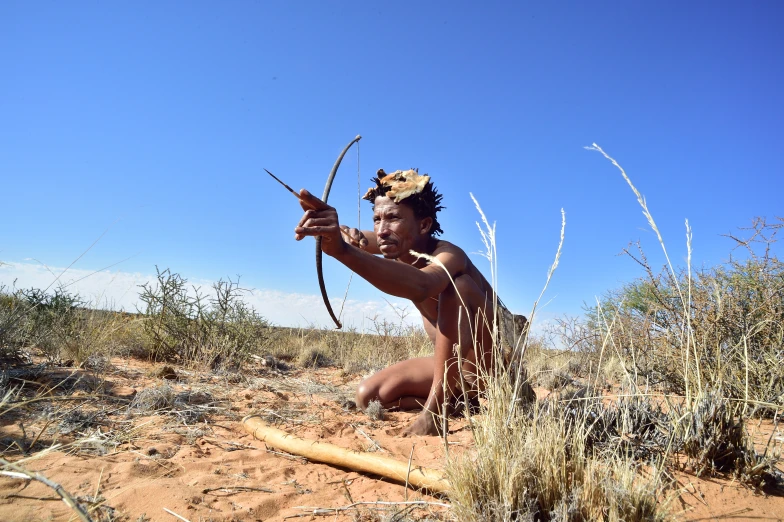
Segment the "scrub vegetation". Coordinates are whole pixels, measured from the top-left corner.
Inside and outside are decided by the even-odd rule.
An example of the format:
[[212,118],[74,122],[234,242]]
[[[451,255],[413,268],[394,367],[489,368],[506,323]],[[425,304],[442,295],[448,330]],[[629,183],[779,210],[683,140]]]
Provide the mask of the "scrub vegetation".
[[[426,515],[462,521],[585,520],[673,520],[679,515],[672,502],[679,494],[675,473],[730,478],[760,492],[781,486],[779,436],[755,442],[748,429],[753,422],[770,421],[775,432],[784,402],[784,268],[775,251],[776,234],[784,227],[783,218],[759,219],[727,240],[735,245],[726,264],[698,270],[667,264],[661,272],[653,269],[641,247],[626,253],[641,266],[641,278],[606,294],[580,318],[563,318],[541,338],[525,333],[516,352],[524,364],[503,364],[499,346],[496,367],[487,369],[477,408],[464,408],[474,447],[448,456],[444,466],[451,484],[449,511]],[[157,282],[139,288],[144,308],[136,313],[96,310],[66,288],[51,290],[0,288],[0,356],[2,363],[0,418],[5,424],[76,389],[101,398],[100,378],[117,358],[136,358],[165,363],[160,378],[172,379],[196,369],[241,380],[282,395],[298,383],[285,377],[290,368],[338,367],[347,379],[365,375],[402,359],[432,354],[428,338],[421,329],[378,321],[373,332],[274,327],[244,303],[239,281],[218,281],[210,291],[190,287],[182,276],[167,269],[157,272]],[[175,393],[167,384],[139,393],[127,407],[128,415],[150,412],[170,417],[192,432],[194,424],[220,412],[222,402],[208,392]],[[61,433],[84,433],[80,451],[112,452],[134,437],[132,431],[115,429],[110,436],[87,429],[110,419],[109,407],[89,413],[63,409],[49,415],[49,425],[58,426]],[[3,440],[1,468],[6,475],[19,478],[30,455],[52,451],[41,431],[34,440]],[[87,390],[64,377],[54,388],[40,385],[42,374],[67,366],[97,375],[96,386]],[[74,514],[83,520],[116,520],[99,501],[72,497],[61,489],[57,494],[73,504]],[[482,215],[482,233],[491,267],[495,265],[495,230]],[[620,171],[638,199],[652,229],[662,238],[643,198],[620,166],[596,146]],[[268,420],[309,414],[290,403],[288,409],[268,412]],[[539,388],[538,401],[523,401],[524,380]],[[350,398],[309,383],[311,393],[331,394],[350,407]],[[249,366],[268,368],[266,378],[247,377]],[[383,520],[373,511],[358,520]],[[383,422],[384,412],[373,412],[374,422]],[[560,248],[549,275],[557,269]],[[536,306],[529,319],[536,325]]]

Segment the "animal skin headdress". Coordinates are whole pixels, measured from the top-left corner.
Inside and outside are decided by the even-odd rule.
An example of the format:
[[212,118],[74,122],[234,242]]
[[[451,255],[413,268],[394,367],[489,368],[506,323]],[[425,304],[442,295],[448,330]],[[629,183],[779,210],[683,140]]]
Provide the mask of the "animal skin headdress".
[[431,234],[437,235],[443,232],[436,218],[436,213],[444,208],[440,204],[442,197],[435,188],[428,175],[419,175],[418,170],[412,169],[404,171],[398,170],[388,175],[383,169],[379,169],[376,177],[372,179],[376,186],[368,189],[363,199],[374,202],[377,197],[389,197],[397,203],[404,202],[412,207],[417,218],[431,217],[434,221],[431,230]]

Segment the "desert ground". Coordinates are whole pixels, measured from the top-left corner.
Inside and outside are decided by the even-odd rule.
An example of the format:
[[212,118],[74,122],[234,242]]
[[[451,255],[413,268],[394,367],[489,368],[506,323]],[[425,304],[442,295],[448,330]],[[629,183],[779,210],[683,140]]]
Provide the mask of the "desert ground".
[[[447,437],[403,437],[399,435],[417,413],[388,411],[382,419],[372,419],[355,407],[351,397],[361,377],[331,366],[303,368],[267,357],[238,373],[203,371],[118,357],[91,368],[57,367],[31,363],[6,372],[6,389],[16,389],[18,407],[4,413],[0,430],[4,458],[57,484],[85,508],[93,520],[161,521],[352,520],[452,520],[449,495],[434,496],[379,477],[310,461],[267,447],[243,430],[240,419],[249,414],[261,415],[269,424],[299,436],[363,452],[376,452],[419,467],[444,468],[446,444],[451,455],[472,451],[474,442],[465,418],[451,419]],[[784,490],[781,486],[758,492],[728,477],[701,477],[685,472],[673,472],[669,509],[678,520],[784,520]],[[0,478],[0,519],[10,521],[79,520],[76,512],[65,504],[55,490],[39,481],[4,476]],[[759,444],[784,437],[784,430],[768,418],[749,426]],[[540,400],[551,393],[542,387],[535,389]]]

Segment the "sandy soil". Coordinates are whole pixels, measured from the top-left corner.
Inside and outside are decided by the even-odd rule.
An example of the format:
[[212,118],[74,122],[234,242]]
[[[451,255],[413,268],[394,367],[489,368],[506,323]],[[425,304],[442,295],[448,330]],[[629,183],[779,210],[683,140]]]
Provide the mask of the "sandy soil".
[[[244,431],[239,422],[247,414],[258,414],[290,433],[360,451],[373,451],[407,462],[413,451],[413,465],[443,468],[444,440],[437,437],[400,438],[399,433],[414,419],[412,413],[389,413],[384,421],[374,421],[348,404],[359,377],[343,375],[339,369],[290,370],[282,373],[261,365],[247,375],[188,372],[175,367],[176,379],[159,365],[116,359],[104,372],[64,369],[27,375],[28,387],[49,390],[50,400],[31,403],[0,418],[0,448],[4,448],[4,458],[17,461],[25,457],[20,448],[29,453],[23,467],[58,483],[89,508],[95,520],[164,521],[228,521],[283,520],[289,517],[321,519],[310,514],[313,509],[336,508],[362,502],[426,502],[418,505],[362,504],[341,512],[329,512],[330,520],[374,520],[374,516],[406,511],[412,518],[425,518],[446,513],[438,504],[449,502],[379,478],[308,461],[268,450]],[[761,495],[727,480],[698,478],[685,474],[676,475],[682,495],[671,506],[685,520],[784,520],[784,491]],[[0,521],[79,520],[52,490],[39,483],[0,476]],[[463,420],[450,423],[449,451],[464,451],[471,447],[471,435]],[[171,408],[153,413],[139,400],[146,389],[167,390]],[[757,426],[759,440],[769,437],[774,427],[769,423]],[[41,451],[53,444],[64,444],[51,452]]]

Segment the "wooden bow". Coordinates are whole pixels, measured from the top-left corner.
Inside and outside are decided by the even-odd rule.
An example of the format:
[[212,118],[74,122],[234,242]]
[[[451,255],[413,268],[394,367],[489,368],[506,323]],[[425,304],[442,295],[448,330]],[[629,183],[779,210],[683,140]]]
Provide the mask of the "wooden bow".
[[[316,236],[316,266],[320,290],[327,310],[336,325],[337,329],[341,329],[342,325],[340,321],[336,316],[330,304],[325,285],[322,266],[322,236]],[[321,200],[325,203],[327,203],[332,184],[341,163],[345,155],[352,145],[360,140],[362,136],[358,135],[342,150],[330,172]]]

